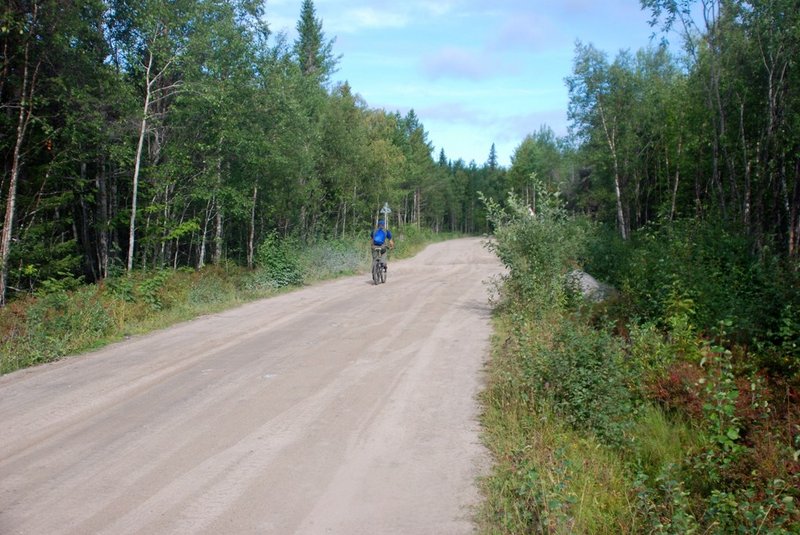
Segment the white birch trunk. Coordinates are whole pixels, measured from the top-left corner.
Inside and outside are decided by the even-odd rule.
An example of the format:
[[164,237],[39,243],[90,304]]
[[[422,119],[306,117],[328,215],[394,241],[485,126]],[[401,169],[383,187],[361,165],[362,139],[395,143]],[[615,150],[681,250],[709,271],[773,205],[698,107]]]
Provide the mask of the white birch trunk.
[[127,262],[127,271],[130,272],[133,268],[133,262],[135,246],[135,234],[138,190],[139,176],[141,165],[142,154],[147,125],[147,119],[149,111],[151,97],[152,81],[150,77],[153,61],[153,55],[150,51],[146,72],[145,100],[136,153],[132,189],[131,212],[129,230],[129,244]]
[[254,243],[255,231],[255,217],[257,198],[258,186],[254,184],[251,210],[250,225],[248,241],[248,247],[247,264],[249,269],[254,268],[254,251],[255,247]]
[[617,218],[620,229],[622,239],[627,241],[627,229],[621,197],[621,184],[618,158],[615,141],[616,131],[609,129],[606,119],[603,107],[599,104],[599,109],[603,127],[612,156],[614,171],[614,179],[617,213]]
[[[15,145],[13,150],[12,163],[2,233],[0,237],[0,306],[5,306],[7,289],[8,266],[16,205],[16,195],[20,171],[23,164],[22,151],[22,144],[32,115],[33,97],[38,69],[38,63],[30,76],[29,67],[29,55],[30,47],[26,42],[24,56],[23,83],[21,94]],[[33,18],[37,16],[37,6],[35,4]]]

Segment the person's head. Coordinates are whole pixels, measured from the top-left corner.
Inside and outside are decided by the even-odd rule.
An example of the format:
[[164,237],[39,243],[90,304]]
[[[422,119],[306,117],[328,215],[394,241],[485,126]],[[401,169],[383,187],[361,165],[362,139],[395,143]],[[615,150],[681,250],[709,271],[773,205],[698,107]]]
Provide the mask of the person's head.
[[378,227],[381,228],[379,227],[384,227],[384,220],[380,219],[382,220],[378,220]]

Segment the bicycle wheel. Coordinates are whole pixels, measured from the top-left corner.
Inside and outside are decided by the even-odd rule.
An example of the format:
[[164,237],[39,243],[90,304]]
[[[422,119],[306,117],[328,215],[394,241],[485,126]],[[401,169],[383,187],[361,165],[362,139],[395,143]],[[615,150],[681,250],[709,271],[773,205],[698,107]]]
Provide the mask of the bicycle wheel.
[[372,275],[373,283],[376,285],[380,283],[380,274],[382,271],[379,260],[374,260],[372,266]]

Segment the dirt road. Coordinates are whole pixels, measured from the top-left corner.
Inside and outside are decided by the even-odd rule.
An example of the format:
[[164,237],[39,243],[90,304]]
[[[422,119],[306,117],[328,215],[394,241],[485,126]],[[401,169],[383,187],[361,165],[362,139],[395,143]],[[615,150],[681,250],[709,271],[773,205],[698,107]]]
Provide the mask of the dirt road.
[[488,461],[479,440],[476,399],[490,334],[487,280],[501,268],[476,238],[432,245],[412,260],[390,262],[388,283],[376,287],[363,275],[322,284],[187,323],[87,355],[0,377],[0,534],[240,534],[440,534],[472,532],[471,509],[478,499],[475,480]]

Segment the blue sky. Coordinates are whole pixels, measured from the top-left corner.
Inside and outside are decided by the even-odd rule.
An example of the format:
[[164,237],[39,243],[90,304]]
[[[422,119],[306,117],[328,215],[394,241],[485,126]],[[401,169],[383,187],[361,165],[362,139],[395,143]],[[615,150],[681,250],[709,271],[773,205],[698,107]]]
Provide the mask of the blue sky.
[[[536,132],[543,124],[551,127],[557,135],[566,135],[568,94],[564,78],[570,75],[576,40],[592,44],[613,58],[621,48],[635,51],[650,44],[653,30],[648,24],[648,14],[642,11],[638,0],[565,0],[561,1],[485,0],[394,1],[380,0],[314,0],[315,9],[328,39],[335,38],[334,53],[341,56],[333,81],[348,81],[369,107],[404,113],[413,108],[425,127],[437,158],[442,147],[449,159],[482,164],[487,160],[491,145],[495,142],[500,164],[508,167],[512,153],[527,134]],[[267,19],[273,32],[285,32],[293,42],[302,0],[266,0]]]

